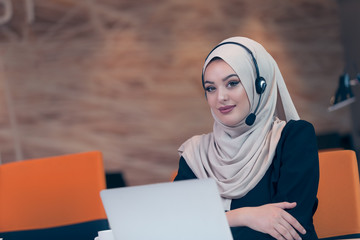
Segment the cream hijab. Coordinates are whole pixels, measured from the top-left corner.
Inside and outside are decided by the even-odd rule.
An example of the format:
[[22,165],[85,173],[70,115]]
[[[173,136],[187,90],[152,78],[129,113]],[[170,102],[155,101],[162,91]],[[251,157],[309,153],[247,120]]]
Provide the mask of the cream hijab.
[[[212,112],[214,120],[213,133],[195,136],[183,143],[179,149],[179,154],[183,156],[189,166],[198,178],[213,178],[217,183],[223,202],[225,211],[230,209],[231,200],[243,197],[261,180],[272,162],[281,133],[287,121],[293,119],[298,121],[299,118],[280,71],[275,61],[267,51],[258,43],[250,39],[242,37],[232,37],[222,42],[239,42],[251,50],[257,62],[260,74],[266,80],[267,85],[256,114],[256,120],[252,126],[245,125],[245,118],[235,126],[229,126],[222,124]],[[250,55],[243,47],[233,44],[225,44],[214,50],[206,59],[203,69],[203,74],[209,62],[215,57],[219,57],[232,67],[241,80],[249,99],[250,105],[250,112],[254,112],[259,99],[255,89],[255,82],[256,74],[254,64]]]

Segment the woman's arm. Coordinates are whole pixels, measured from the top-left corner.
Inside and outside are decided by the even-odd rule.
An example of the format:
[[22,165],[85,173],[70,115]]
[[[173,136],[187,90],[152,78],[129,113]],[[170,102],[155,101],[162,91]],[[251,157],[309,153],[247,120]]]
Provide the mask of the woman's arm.
[[319,167],[318,152],[315,131],[311,124],[302,120],[298,121],[290,121],[286,130],[284,127],[284,135],[282,140],[279,144],[277,155],[279,160],[274,163],[274,168],[277,172],[274,176],[274,184],[276,184],[276,192],[274,192],[273,202],[280,202],[285,201],[298,203],[296,207],[291,209],[285,210],[298,220],[301,225],[307,230],[307,234],[301,237],[304,239],[317,239],[316,233],[314,228],[312,219],[317,207],[317,194],[319,178]]
[[281,203],[268,204],[257,207],[244,207],[229,211],[226,214],[226,216],[230,226],[233,227],[245,226],[257,231],[268,234],[277,239],[301,239],[297,231],[305,235],[306,231],[295,218],[285,211],[283,209],[290,209],[295,207],[296,203],[281,202]]

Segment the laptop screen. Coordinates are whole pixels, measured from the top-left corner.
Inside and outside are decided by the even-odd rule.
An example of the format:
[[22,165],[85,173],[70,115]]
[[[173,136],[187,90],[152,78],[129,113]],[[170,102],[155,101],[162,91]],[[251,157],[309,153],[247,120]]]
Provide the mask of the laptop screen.
[[232,240],[232,235],[222,205],[220,197],[215,181],[211,179],[195,179],[189,180],[145,185],[102,190],[100,193],[110,226],[116,240],[137,240],[142,239],[171,240],[197,240],[201,239],[214,240]]

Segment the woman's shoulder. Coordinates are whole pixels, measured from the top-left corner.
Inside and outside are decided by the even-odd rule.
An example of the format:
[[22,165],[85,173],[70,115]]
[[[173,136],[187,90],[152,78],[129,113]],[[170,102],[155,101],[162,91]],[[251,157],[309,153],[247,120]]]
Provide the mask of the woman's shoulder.
[[317,142],[315,130],[312,124],[305,120],[290,120],[285,126],[282,132],[278,145],[278,150],[290,149],[297,150],[306,148],[312,151],[317,151]]
[[309,122],[305,120],[291,120],[289,121],[288,121],[284,129],[287,128],[307,128],[314,129],[313,125]]
[[201,142],[209,142],[211,138],[211,133],[206,133],[208,134],[195,135],[189,138],[184,142],[183,143],[178,150],[180,152],[180,156],[185,150],[186,152],[186,149],[191,150],[189,149],[194,149],[198,148]]
[[316,135],[315,134],[315,130],[313,125],[309,122],[305,120],[292,120],[288,121],[284,128],[282,132],[282,135],[283,137],[289,135],[301,133],[301,135],[306,134]]
[[283,130],[282,134],[277,146],[276,153],[276,159],[278,159],[279,167],[281,165],[285,166],[289,166],[289,169],[297,169],[300,171],[309,171],[316,175],[316,172],[318,168],[318,153],[317,140],[315,132],[313,125],[309,122],[304,120],[290,120],[286,125]]

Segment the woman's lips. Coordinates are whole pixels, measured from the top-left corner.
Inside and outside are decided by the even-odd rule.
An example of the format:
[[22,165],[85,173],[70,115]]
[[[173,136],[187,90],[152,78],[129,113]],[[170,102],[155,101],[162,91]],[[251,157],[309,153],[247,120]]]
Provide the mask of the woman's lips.
[[230,112],[234,109],[236,105],[227,105],[229,106],[224,106],[217,109],[223,114],[225,114]]

